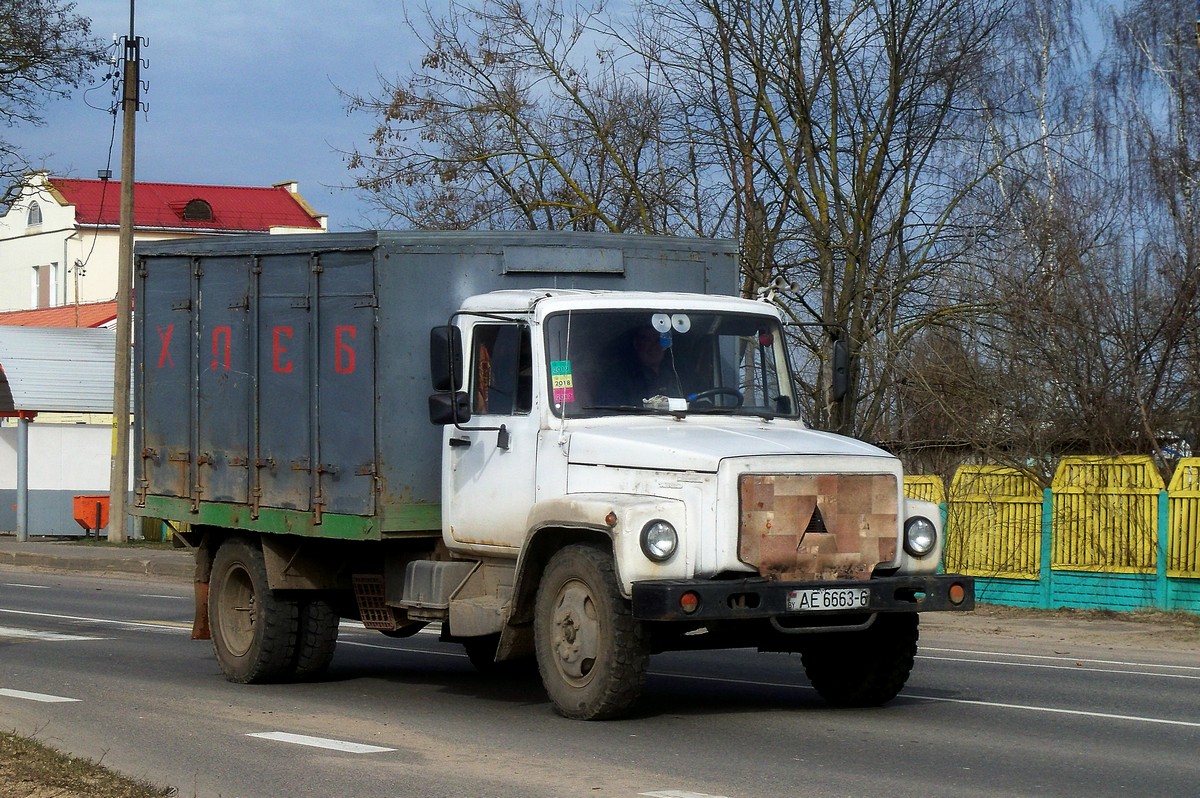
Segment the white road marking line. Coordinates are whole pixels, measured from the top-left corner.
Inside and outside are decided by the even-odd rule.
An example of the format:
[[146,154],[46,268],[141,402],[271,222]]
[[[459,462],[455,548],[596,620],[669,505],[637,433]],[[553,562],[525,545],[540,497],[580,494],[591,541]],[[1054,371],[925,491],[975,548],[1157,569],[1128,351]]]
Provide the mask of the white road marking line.
[[[1056,665],[1040,663],[1011,662],[965,657],[938,657],[918,656],[917,659],[936,661],[955,662],[1041,669],[1068,670],[1078,672],[1092,672],[1099,673],[1193,680],[1200,680],[1200,675],[1127,670],[1112,668],[1086,667],[1079,665]],[[1174,667],[1166,666],[1149,665],[1148,667]],[[1084,662],[1087,660],[1079,660],[1076,662]],[[1135,664],[1129,663],[1130,667]]]
[[812,686],[787,683],[779,683],[741,679],[663,672],[650,671],[650,675],[694,681],[707,681],[717,683],[732,684],[750,686],[758,686],[788,688],[792,688],[800,690],[813,690]]
[[904,694],[900,694],[905,697],[921,700],[1009,709],[1096,718],[1110,720],[1120,720],[1134,722],[1200,728],[1200,722],[1115,714],[1090,711],[993,702],[974,700]]
[[723,796],[713,796],[706,794],[683,790],[664,790],[662,791],[656,791],[639,793],[638,796],[646,796],[650,798],[726,798]]
[[922,646],[921,651],[987,656],[1005,657],[1023,659],[1074,662],[1131,667],[1151,667],[1181,670],[1191,670],[1200,671],[1200,666],[1193,666],[1146,663],[1131,661],[1089,659],[1076,657],[1027,654],[1018,653],[942,648],[926,646]]
[[80,699],[71,698],[4,688],[0,688],[0,696],[29,700],[45,703],[56,703],[79,702]]
[[[104,624],[163,632],[173,632],[183,630],[190,630],[192,626],[190,622],[167,621],[151,621],[147,620],[131,621],[95,617],[77,616],[0,608],[0,613],[53,619]],[[342,639],[339,644],[396,650],[396,647],[365,644]],[[426,628],[419,631],[419,636],[440,635],[438,628]],[[340,627],[355,626],[356,622],[350,621],[342,621]],[[442,652],[421,652],[426,653],[456,656],[461,655]],[[358,628],[366,628],[357,623]]]
[[35,585],[16,583],[5,583],[5,587],[11,587],[33,589],[50,589],[50,586],[44,585]]
[[140,598],[162,599],[179,600],[193,600],[191,596],[166,595],[154,594],[139,594]]
[[351,753],[379,753],[393,751],[397,749],[323,738],[280,732],[249,733],[247,736],[270,740]]
[[29,639],[43,641],[92,641],[107,639],[100,637],[65,634],[12,627],[0,626],[0,638]]
[[24,616],[96,623],[135,628],[174,632],[180,630],[172,625],[174,622],[163,621],[159,622],[139,621],[126,621],[114,619],[66,615],[0,608],[0,613],[4,613]]
[[[348,629],[356,631],[375,632],[380,630],[368,629],[359,621],[348,619],[344,619],[339,622],[339,627],[343,629]],[[440,636],[440,629],[437,624],[433,624],[423,628],[416,633],[418,635],[429,635]]]
[[408,648],[400,646],[392,646],[358,642],[357,641],[339,640],[338,645],[342,645],[401,652],[415,654],[463,658],[467,657],[465,653],[448,651],[439,651],[414,648]]
[[[1200,722],[1098,712],[1094,711],[1069,709],[945,697],[928,696],[903,692],[897,698],[902,699],[924,700],[955,704],[979,706],[1068,715],[1134,722],[1200,728]],[[673,673],[651,672],[651,676],[662,676],[679,679],[754,686],[760,686],[812,691],[812,686],[692,675]]]

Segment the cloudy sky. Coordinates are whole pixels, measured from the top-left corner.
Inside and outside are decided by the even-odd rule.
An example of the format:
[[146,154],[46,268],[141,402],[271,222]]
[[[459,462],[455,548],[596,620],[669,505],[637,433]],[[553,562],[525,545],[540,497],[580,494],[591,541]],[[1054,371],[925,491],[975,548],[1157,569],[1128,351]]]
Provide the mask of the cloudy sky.
[[[143,0],[135,5],[136,34],[149,40],[142,57],[150,63],[142,76],[150,87],[142,96],[149,112],[138,115],[135,174],[139,181],[266,185],[293,179],[316,210],[329,215],[331,231],[370,228],[369,206],[358,192],[344,188],[352,181],[342,152],[363,145],[370,130],[370,117],[348,116],[338,90],[372,92],[378,85],[377,73],[394,76],[419,59],[403,20],[403,0]],[[36,165],[58,175],[91,178],[108,163],[114,116],[88,106],[109,107],[112,85],[101,82],[105,69],[96,72],[97,89],[74,91],[69,99],[50,102],[45,109],[46,126],[5,131]],[[107,40],[129,31],[129,0],[77,0],[77,12],[92,19],[93,33]],[[114,178],[120,174],[120,129],[110,156]]]

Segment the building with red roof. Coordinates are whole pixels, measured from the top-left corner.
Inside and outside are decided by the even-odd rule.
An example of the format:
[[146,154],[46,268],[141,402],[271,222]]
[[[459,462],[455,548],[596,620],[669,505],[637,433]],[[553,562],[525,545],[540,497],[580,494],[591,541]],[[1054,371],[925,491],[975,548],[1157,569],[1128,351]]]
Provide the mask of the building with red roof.
[[88,328],[111,327],[115,322],[117,311],[116,299],[102,302],[71,304],[34,309],[0,312],[0,326],[19,326],[69,328]]
[[[120,220],[120,181],[54,177],[45,172],[31,173],[0,220],[0,312],[91,303],[115,298]],[[299,193],[297,183],[285,182],[266,187],[136,182],[134,194],[134,242],[185,237],[249,234],[324,233],[327,229],[327,217],[314,211]]]

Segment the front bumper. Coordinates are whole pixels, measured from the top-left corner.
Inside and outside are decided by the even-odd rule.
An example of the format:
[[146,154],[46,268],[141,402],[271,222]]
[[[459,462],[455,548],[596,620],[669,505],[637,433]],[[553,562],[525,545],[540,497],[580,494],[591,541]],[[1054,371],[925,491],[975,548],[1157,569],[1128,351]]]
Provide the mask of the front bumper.
[[[779,582],[755,577],[736,580],[661,580],[634,582],[632,589],[632,608],[635,619],[648,621],[679,621],[822,617],[829,618],[844,615],[884,612],[967,611],[974,609],[974,577],[955,575],[882,577],[864,581]],[[868,606],[848,610],[792,612],[787,609],[787,598],[791,591],[821,589],[867,589],[870,593]],[[686,612],[680,599],[689,592],[698,598],[694,611]],[[962,590],[962,600],[951,600],[952,588],[956,596]]]

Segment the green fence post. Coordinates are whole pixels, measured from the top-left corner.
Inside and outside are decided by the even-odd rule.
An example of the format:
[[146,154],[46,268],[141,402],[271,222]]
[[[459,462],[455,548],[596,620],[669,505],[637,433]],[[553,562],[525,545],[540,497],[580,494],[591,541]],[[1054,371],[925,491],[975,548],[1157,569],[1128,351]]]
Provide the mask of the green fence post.
[[1169,584],[1167,574],[1167,562],[1169,554],[1169,494],[1167,490],[1161,490],[1158,497],[1157,530],[1156,574],[1156,587],[1155,592],[1156,604],[1160,610],[1170,610]]
[[1040,543],[1039,575],[1041,594],[1041,608],[1046,609],[1051,608],[1052,592],[1052,540],[1053,518],[1053,492],[1051,488],[1044,488],[1043,495]]

